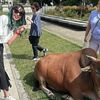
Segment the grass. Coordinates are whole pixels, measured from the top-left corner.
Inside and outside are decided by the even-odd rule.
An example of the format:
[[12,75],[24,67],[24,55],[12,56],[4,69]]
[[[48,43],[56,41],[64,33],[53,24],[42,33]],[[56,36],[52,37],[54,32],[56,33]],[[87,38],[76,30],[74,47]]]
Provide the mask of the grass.
[[[31,60],[33,56],[32,51],[32,49],[27,37],[28,37],[28,31],[26,32],[27,34],[25,34],[21,37],[17,38],[15,41],[10,47],[14,61],[19,72],[21,77],[20,77],[23,82],[23,84],[30,98],[30,100],[48,100],[46,96],[41,90],[34,92],[32,91],[32,87],[34,83],[33,73],[35,62]],[[49,50],[48,54],[53,53],[59,53],[68,52],[75,51],[80,49],[82,48],[77,45],[71,43],[52,34],[45,31],[44,31],[40,40],[40,44],[44,47],[48,48]],[[40,52],[40,56],[42,55]],[[57,100],[59,100],[58,98]]]

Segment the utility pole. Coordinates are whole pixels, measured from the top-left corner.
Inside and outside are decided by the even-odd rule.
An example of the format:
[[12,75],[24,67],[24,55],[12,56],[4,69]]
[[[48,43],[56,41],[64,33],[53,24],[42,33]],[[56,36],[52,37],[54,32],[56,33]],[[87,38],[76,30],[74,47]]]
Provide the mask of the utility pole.
[[86,5],[86,1],[84,0],[82,0],[81,11],[80,17],[81,16],[83,15],[83,11]]
[[54,1],[52,0],[51,5],[53,6],[54,5]]
[[8,0],[8,9],[10,10],[13,5],[13,0]]
[[27,0],[26,3],[29,4],[30,3],[29,0]]

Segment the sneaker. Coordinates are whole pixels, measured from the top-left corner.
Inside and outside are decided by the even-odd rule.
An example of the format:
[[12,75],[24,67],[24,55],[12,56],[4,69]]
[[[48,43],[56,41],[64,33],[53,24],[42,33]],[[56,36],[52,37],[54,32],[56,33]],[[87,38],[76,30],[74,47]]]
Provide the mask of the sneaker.
[[3,99],[5,100],[17,100],[12,97],[12,96],[8,96]]
[[47,47],[46,49],[45,47],[43,50],[43,56],[47,56],[46,55],[48,51]]
[[33,60],[36,61],[40,59],[40,58],[37,57],[36,59],[34,56]]

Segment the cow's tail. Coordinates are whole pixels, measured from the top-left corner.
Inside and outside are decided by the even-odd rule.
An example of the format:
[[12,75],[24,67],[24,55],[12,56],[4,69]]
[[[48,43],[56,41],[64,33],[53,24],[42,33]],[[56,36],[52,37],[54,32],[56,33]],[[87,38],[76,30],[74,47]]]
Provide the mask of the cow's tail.
[[38,80],[35,80],[34,83],[33,87],[33,91],[35,91],[39,90],[39,84]]
[[33,74],[33,91],[35,91],[39,90],[39,82],[37,78],[37,72],[36,74],[37,70],[36,72],[37,68],[37,63],[39,62],[37,62],[34,69]]
[[33,82],[33,91],[35,91],[39,90],[39,82],[34,75]]

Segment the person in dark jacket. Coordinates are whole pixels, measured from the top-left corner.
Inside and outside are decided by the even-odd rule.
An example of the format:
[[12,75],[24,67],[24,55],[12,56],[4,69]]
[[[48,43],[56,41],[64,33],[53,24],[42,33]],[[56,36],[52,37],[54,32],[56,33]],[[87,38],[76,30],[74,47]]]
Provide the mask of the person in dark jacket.
[[33,60],[38,60],[39,59],[38,54],[38,50],[41,51],[43,51],[43,55],[45,56],[47,51],[49,50],[45,48],[44,48],[39,45],[39,40],[42,34],[41,29],[41,21],[40,10],[39,12],[40,7],[38,3],[39,2],[34,2],[31,6],[32,12],[33,10],[33,15],[31,21],[31,27],[29,35],[29,40],[32,45],[33,53],[34,57],[33,55]]

